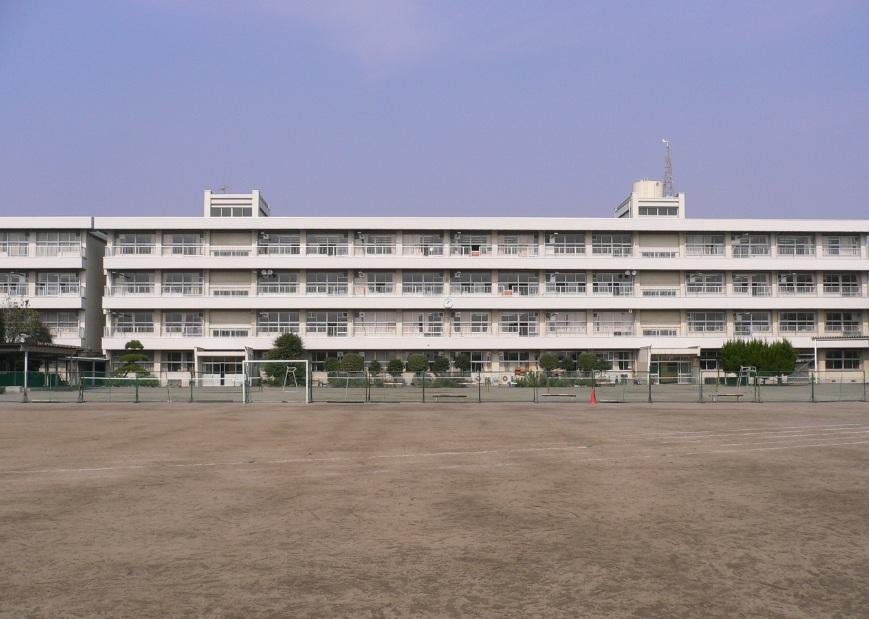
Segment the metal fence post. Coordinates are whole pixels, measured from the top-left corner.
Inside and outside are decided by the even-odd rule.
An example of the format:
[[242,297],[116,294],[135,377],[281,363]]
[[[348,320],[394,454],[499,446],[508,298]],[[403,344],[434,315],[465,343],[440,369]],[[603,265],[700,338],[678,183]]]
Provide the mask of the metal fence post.
[[371,391],[370,374],[366,369],[364,374],[366,382],[365,399],[366,403],[371,401]]
[[532,379],[532,388],[533,402],[536,403],[538,402],[537,387],[537,383],[539,374],[535,372]]
[[648,403],[653,403],[652,385],[651,372],[647,372],[648,392]]
[[814,372],[810,372],[811,400],[810,400],[813,404],[816,400],[815,399],[815,376]]
[[195,380],[193,376],[190,376],[188,381],[189,389],[189,397],[188,402],[192,403],[193,401],[194,403],[194,384]]
[[83,403],[84,401],[84,387],[83,382],[80,377],[79,381],[79,385],[77,401],[79,403]]
[[136,373],[134,376],[134,402],[137,403],[139,402],[139,387],[138,376]]
[[699,398],[698,402],[700,403],[704,403],[703,384],[703,377],[702,372],[701,370],[698,374],[699,392]]
[[478,373],[477,377],[478,389],[478,403],[482,402],[481,394],[481,390],[482,378],[481,373]]
[[422,401],[424,404],[426,400],[425,397],[425,372],[422,372]]
[[863,396],[862,400],[865,402],[867,400],[866,395],[866,377],[865,368],[862,373],[863,375],[863,382],[862,386],[863,390]]

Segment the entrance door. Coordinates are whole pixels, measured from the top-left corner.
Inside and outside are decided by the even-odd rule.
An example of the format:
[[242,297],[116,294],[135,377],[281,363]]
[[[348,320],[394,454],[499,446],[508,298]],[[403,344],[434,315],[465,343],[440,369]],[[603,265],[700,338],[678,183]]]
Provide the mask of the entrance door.
[[243,381],[243,359],[240,357],[209,357],[200,359],[199,375],[201,379],[202,386],[241,386]]

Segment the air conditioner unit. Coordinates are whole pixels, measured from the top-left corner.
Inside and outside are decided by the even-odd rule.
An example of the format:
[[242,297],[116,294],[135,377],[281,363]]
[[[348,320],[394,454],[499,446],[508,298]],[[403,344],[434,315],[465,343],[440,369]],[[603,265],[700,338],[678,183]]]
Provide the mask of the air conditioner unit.
[[365,318],[365,312],[355,312],[354,316],[359,319],[364,320]]

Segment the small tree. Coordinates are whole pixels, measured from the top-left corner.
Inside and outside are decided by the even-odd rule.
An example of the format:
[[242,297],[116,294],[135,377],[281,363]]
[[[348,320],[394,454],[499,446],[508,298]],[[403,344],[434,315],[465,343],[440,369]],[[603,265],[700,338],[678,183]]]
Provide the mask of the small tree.
[[[285,333],[280,335],[274,340],[272,348],[265,355],[267,359],[306,359],[307,355],[301,338],[297,335],[292,333]],[[302,383],[307,379],[304,375],[305,369],[304,364],[272,363],[268,363],[263,365],[263,371],[271,384],[280,384],[287,380],[291,371],[295,376],[297,383]]]
[[420,373],[426,371],[428,368],[428,361],[425,355],[419,353],[415,353],[408,356],[406,367],[408,372]]
[[595,373],[599,371],[608,371],[612,366],[608,360],[592,352],[584,352],[578,356],[577,365],[582,371],[592,373],[592,385],[595,386]]
[[380,363],[375,359],[368,363],[368,370],[370,374],[377,375],[382,372],[382,367]]
[[431,371],[437,373],[441,373],[448,372],[450,368],[450,363],[448,358],[444,356],[440,355],[433,359],[430,365]]
[[470,353],[462,352],[455,355],[454,362],[453,364],[456,369],[462,372],[469,372],[472,367]]
[[41,321],[38,311],[28,307],[12,303],[4,307],[0,312],[2,327],[0,334],[0,341],[15,343],[43,344],[52,342],[51,332]]
[[339,363],[339,369],[343,372],[362,372],[364,368],[364,359],[359,353],[349,352],[343,355]]
[[149,357],[143,353],[144,348],[143,344],[138,340],[131,340],[125,344],[126,353],[119,358],[123,364],[114,371],[117,376],[125,377],[131,374],[138,377],[148,376],[149,372],[140,363],[149,361]]
[[548,374],[561,366],[561,361],[557,355],[550,352],[546,352],[541,355],[538,360],[538,365],[544,372]]
[[778,376],[780,381],[782,375],[790,374],[794,372],[796,365],[797,353],[790,342],[786,339],[768,344],[764,366],[764,371],[772,373]]
[[333,356],[325,357],[324,364],[325,372],[332,373],[340,371],[340,363],[337,357]]
[[398,378],[404,371],[404,362],[398,358],[394,358],[389,361],[387,365],[387,373],[394,378]]

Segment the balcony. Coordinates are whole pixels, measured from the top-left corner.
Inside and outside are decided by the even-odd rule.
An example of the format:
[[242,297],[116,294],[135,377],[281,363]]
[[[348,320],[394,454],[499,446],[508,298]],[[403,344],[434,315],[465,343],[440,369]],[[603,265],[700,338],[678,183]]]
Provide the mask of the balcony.
[[402,335],[410,337],[439,337],[443,336],[443,323],[430,323],[421,325],[417,323],[413,324],[402,324]]
[[361,296],[391,295],[395,293],[395,285],[391,282],[372,282],[372,283],[354,286],[354,295]]
[[29,253],[28,243],[25,241],[8,241],[6,242],[0,243],[0,257],[26,257]]
[[646,297],[653,297],[657,298],[668,297],[675,297],[680,296],[680,287],[645,287],[641,287],[641,296]]
[[0,283],[0,295],[9,296],[27,296],[27,285],[24,283]]
[[443,284],[427,284],[409,283],[405,282],[402,286],[402,295],[421,296],[433,296],[442,295],[444,288]]
[[714,256],[723,257],[725,254],[725,244],[686,244],[686,256]]
[[35,290],[36,296],[45,297],[70,296],[80,296],[81,288],[79,282],[71,283],[41,283],[37,282]]
[[259,296],[287,295],[296,295],[299,291],[299,285],[295,282],[288,282],[284,283],[257,283],[256,294]]
[[627,321],[595,321],[593,324],[593,334],[599,336],[634,336],[634,323]]
[[211,337],[227,338],[244,337],[249,337],[251,330],[249,326],[222,326],[220,327],[211,328],[210,333]]
[[268,322],[261,322],[257,324],[256,331],[256,335],[261,336],[271,336],[288,333],[296,334],[300,334],[300,324],[297,322],[290,323]]
[[318,321],[306,322],[306,336],[310,336],[317,337],[321,336],[330,337],[344,337],[348,335],[348,325],[344,323],[324,322]]
[[209,287],[210,296],[217,297],[245,297],[250,296],[251,290],[251,286],[248,284],[211,284]]
[[829,335],[845,337],[857,337],[862,336],[862,324],[857,322],[837,324],[832,324],[828,322],[825,326],[824,331],[825,334]]
[[257,255],[264,256],[301,255],[301,245],[297,243],[295,244],[257,244]]
[[861,254],[860,245],[848,246],[833,246],[825,245],[822,252],[824,257],[846,257],[851,258],[856,257],[860,257]]
[[535,323],[520,324],[512,323],[500,323],[498,329],[500,334],[504,335],[524,337],[535,337],[539,335],[538,325]]
[[407,256],[444,256],[444,247],[441,245],[419,244],[402,245],[402,255]]
[[592,256],[597,257],[631,257],[633,254],[633,250],[632,246],[604,246],[592,245]]
[[679,251],[674,249],[672,250],[653,250],[641,251],[639,255],[643,258],[660,259],[670,259],[679,257]]
[[544,248],[545,255],[550,256],[557,256],[561,257],[566,256],[571,256],[584,255],[586,252],[585,244],[547,244]]
[[585,283],[580,283],[547,283],[543,292],[547,295],[558,296],[585,296],[587,293],[587,287]]
[[169,337],[203,337],[203,325],[200,323],[164,323],[162,329],[162,335]]
[[457,295],[492,295],[492,284],[489,282],[478,282],[476,283],[453,283],[450,287],[450,293]]
[[348,284],[328,284],[306,283],[306,295],[323,296],[346,296],[348,293]]
[[552,322],[546,324],[546,328],[544,334],[546,336],[568,336],[581,335],[586,333],[587,327],[585,323],[550,323]]
[[156,245],[152,244],[120,244],[122,245],[106,246],[105,249],[105,256],[150,256],[156,254]]
[[119,335],[124,336],[134,334],[153,334],[155,330],[153,323],[147,323],[143,324],[125,324],[107,325],[104,329],[104,336],[109,337]]
[[743,258],[766,257],[770,255],[771,249],[769,245],[734,245],[732,248],[732,256],[735,258]]
[[55,243],[41,243],[37,242],[35,255],[38,257],[79,257],[83,256],[83,248],[79,242]]
[[488,255],[491,255],[493,248],[491,244],[470,245],[462,244],[452,244],[450,247],[450,255],[455,256],[465,256],[476,257]]
[[539,285],[535,283],[518,283],[504,282],[498,284],[498,293],[503,296],[528,296],[537,295],[539,290]]
[[51,335],[53,339],[70,338],[74,338],[79,339],[84,337],[84,328],[77,325],[59,326],[49,326],[48,327]]
[[814,284],[794,285],[784,285],[778,284],[778,296],[813,296],[817,294],[817,288]]
[[117,284],[105,287],[105,296],[122,296],[145,295],[154,295],[155,285],[151,283],[131,283],[127,284]]
[[779,245],[777,248],[777,256],[796,257],[816,257],[816,249],[814,245],[808,244],[798,244],[796,245]]
[[836,284],[824,284],[823,290],[825,295],[833,296],[854,297],[861,296],[861,287],[858,285]]
[[607,283],[594,283],[592,291],[594,295],[605,296],[634,296],[634,285],[631,283],[615,283],[611,284]]
[[354,255],[359,256],[393,256],[396,252],[396,246],[388,244],[354,244]]
[[167,296],[202,296],[204,293],[204,285],[201,283],[165,283],[161,285],[160,294]]
[[502,256],[521,257],[534,257],[539,255],[539,246],[536,244],[502,244],[498,246],[498,254]]
[[688,284],[686,288],[686,292],[688,296],[724,295],[725,291],[725,287],[724,284]]
[[767,297],[772,295],[772,287],[768,284],[753,284],[749,285],[734,285],[732,289],[732,294],[736,296],[744,296]]
[[354,324],[353,329],[354,336],[394,336],[397,332],[397,326],[395,322],[363,322]]
[[162,245],[161,252],[163,256],[199,256],[204,255],[205,245],[197,244],[179,244],[175,245]]
[[678,337],[680,331],[678,327],[651,327],[651,328],[642,328],[642,335],[650,337]]
[[254,246],[250,245],[230,246],[213,246],[208,247],[207,255],[214,257],[246,257],[254,254]]
[[349,246],[345,244],[308,243],[306,246],[306,255],[333,256],[345,256],[349,255]]

